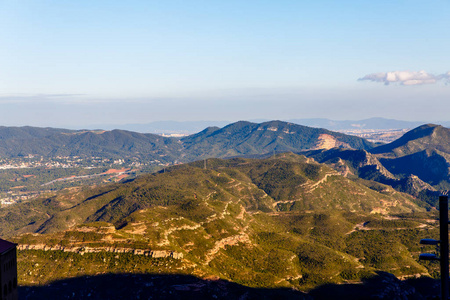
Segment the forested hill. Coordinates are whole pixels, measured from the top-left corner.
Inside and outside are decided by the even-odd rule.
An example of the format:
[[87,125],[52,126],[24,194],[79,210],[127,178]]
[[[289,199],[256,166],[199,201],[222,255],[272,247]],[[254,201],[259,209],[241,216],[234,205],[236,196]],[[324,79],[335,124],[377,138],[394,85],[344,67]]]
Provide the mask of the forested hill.
[[157,159],[165,163],[172,163],[177,161],[186,162],[205,157],[227,157],[241,155],[270,153],[274,152],[297,151],[308,149],[318,149],[338,147],[361,149],[372,149],[374,145],[366,140],[356,137],[321,129],[314,128],[278,121],[265,122],[260,124],[241,121],[221,128],[215,127],[208,128],[201,132],[178,140],[153,134],[145,134],[122,130],[105,131],[101,130],[72,130],[49,128],[23,127],[0,127],[0,157],[16,157],[34,155],[47,157],[64,156],[95,156],[112,158],[137,157],[148,159]]
[[181,140],[186,152],[192,156],[203,157],[227,157],[243,155],[290,151],[294,152],[309,149],[327,149],[335,147],[341,147],[367,150],[373,148],[374,144],[364,139],[357,137],[322,129],[315,128],[279,121],[272,121],[258,124],[244,121],[240,121],[221,128],[213,127],[208,128],[201,132],[187,137]]
[[95,156],[113,158],[120,158],[134,156],[138,156],[144,158],[157,158],[163,161],[170,162],[175,160],[181,145],[177,140],[152,134],[144,134],[122,130],[102,131],[104,130],[90,131],[79,130],[79,131],[62,129],[27,127],[0,127],[0,156],[5,157],[16,157],[34,155],[47,157],[66,156]]

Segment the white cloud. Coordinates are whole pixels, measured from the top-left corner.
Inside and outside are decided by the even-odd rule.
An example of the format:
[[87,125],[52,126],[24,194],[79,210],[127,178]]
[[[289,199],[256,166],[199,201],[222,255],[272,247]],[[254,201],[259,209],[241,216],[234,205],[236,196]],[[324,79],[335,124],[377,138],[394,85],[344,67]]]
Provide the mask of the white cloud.
[[402,85],[415,85],[430,84],[434,84],[441,80],[450,81],[450,71],[444,74],[436,75],[428,73],[422,70],[417,72],[413,71],[397,71],[382,73],[375,73],[369,74],[357,80],[361,81],[366,80],[376,82],[381,82],[388,86],[391,83],[398,83]]

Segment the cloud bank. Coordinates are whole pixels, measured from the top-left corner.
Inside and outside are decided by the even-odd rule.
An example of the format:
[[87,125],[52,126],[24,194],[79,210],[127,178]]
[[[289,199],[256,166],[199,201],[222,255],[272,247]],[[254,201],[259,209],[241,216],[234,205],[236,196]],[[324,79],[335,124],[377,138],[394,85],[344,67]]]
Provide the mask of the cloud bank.
[[450,72],[438,75],[431,74],[426,72],[422,70],[417,72],[411,71],[397,71],[382,73],[375,73],[369,74],[357,80],[362,81],[366,80],[376,82],[381,82],[387,85],[394,83],[398,83],[401,85],[413,85],[434,84],[442,80],[449,82],[450,80]]

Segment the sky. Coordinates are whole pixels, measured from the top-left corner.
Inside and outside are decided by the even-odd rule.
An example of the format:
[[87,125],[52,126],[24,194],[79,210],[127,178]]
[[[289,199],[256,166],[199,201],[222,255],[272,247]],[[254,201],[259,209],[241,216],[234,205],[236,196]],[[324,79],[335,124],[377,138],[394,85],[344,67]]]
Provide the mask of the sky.
[[326,118],[337,120],[358,120],[373,117],[380,117],[414,121],[450,121],[450,0],[415,1],[317,0],[313,1],[293,0],[227,0],[154,1],[82,0],[72,1],[50,0],[0,0],[0,126],[21,126],[25,125],[79,128],[99,124],[114,124],[147,123],[166,120],[188,121],[209,120],[228,120]]

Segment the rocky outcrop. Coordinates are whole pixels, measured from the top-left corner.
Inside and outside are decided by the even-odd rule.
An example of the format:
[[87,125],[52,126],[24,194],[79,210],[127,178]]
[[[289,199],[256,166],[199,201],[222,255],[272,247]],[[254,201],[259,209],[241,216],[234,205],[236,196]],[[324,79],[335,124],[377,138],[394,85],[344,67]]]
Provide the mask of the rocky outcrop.
[[346,175],[350,173],[355,173],[365,179],[379,178],[385,180],[397,180],[397,178],[389,171],[384,166],[374,155],[364,150],[334,148],[326,151],[314,152],[306,153],[308,156],[313,158],[320,163],[325,163],[335,168],[339,172]]
[[329,134],[320,134],[317,140],[315,147],[312,148],[315,149],[331,149],[337,147],[351,148],[351,146],[347,143],[340,141],[335,137]]
[[51,246],[43,244],[36,244],[32,245],[26,244],[18,244],[18,250],[31,250],[54,251],[58,251],[78,253],[82,255],[86,253],[108,252],[117,253],[130,253],[134,255],[142,255],[154,258],[167,258],[182,259],[184,254],[168,250],[161,250],[139,249],[128,248],[110,247],[87,247],[89,246],[81,247],[66,247],[59,245]]

